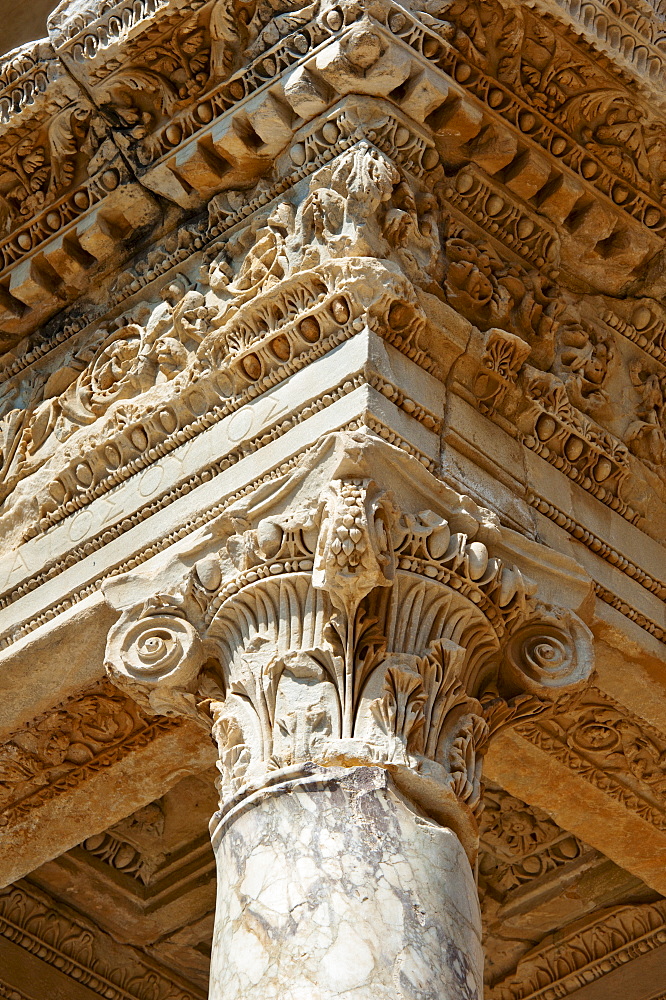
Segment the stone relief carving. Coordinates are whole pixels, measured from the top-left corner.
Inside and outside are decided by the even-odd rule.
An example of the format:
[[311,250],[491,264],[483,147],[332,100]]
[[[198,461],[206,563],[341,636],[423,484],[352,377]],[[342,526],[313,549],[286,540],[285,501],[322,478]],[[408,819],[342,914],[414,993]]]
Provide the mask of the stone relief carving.
[[580,323],[573,322],[560,324],[559,335],[560,347],[554,371],[563,378],[568,396],[574,406],[580,410],[591,415],[598,414],[608,404],[609,396],[605,387],[614,353],[614,345],[609,335]]
[[662,306],[652,298],[630,299],[623,303],[615,301],[605,304],[606,308],[603,318],[608,327],[619,332],[625,337],[638,345],[645,352],[663,363],[666,359],[666,327],[665,316]]
[[[7,387],[0,414],[0,503],[7,546],[48,530],[347,339],[369,328],[455,390],[442,343],[450,350],[443,302],[469,323],[470,390],[481,410],[599,501],[636,524],[663,489],[663,321],[657,278],[664,228],[663,122],[623,78],[613,80],[591,39],[591,7],[604,11],[593,30],[620,49],[609,23],[660,46],[659,28],[636,9],[589,0],[578,40],[563,15],[546,20],[511,3],[430,3],[421,11],[391,3],[263,3],[100,0],[85,13],[60,6],[43,52],[23,53],[0,71],[0,329],[6,345],[39,328],[7,361],[6,371],[24,376]],[[574,613],[548,605],[499,544],[498,525],[469,500],[423,489],[423,498],[398,490],[355,454],[368,443],[359,435],[327,482],[306,461],[285,480],[276,472],[175,554],[160,589],[126,603],[107,650],[110,676],[146,713],[190,718],[213,731],[219,750],[223,802],[307,762],[388,767],[426,812],[458,826],[472,855],[483,753],[496,728],[523,723],[520,731],[653,821],[662,808],[663,741],[602,703],[552,704],[565,690],[579,691],[590,672],[590,635]],[[107,743],[59,718],[54,732],[41,720],[9,743],[4,772],[10,818],[64,781],[75,781],[96,765]],[[502,891],[577,856],[581,842],[558,834],[546,817],[511,806],[516,825],[489,823],[507,800],[498,795],[487,812],[486,834],[504,860],[493,876]],[[566,512],[535,498],[555,521],[655,595],[663,585]],[[371,385],[436,434],[442,423],[387,381],[359,373],[327,395],[337,401],[348,387]],[[84,846],[127,872],[141,870],[126,827]],[[104,262],[135,249],[150,229],[153,246],[108,289]],[[100,700],[93,709],[111,740],[136,738]],[[89,541],[43,569],[43,580],[95,550]],[[608,405],[610,380],[634,404],[619,418]],[[144,735],[151,729],[130,700],[115,698]],[[126,518],[93,540],[98,548],[137,522]],[[661,636],[658,626],[611,594],[620,610]],[[630,486],[645,470],[650,487],[638,504]],[[43,327],[48,315],[86,295],[73,311]],[[259,444],[275,440],[287,420],[267,427]],[[647,58],[623,41],[625,64]]]
[[566,383],[551,375],[544,375],[534,370],[525,369],[527,394],[536,405],[525,421],[542,448],[546,446],[546,456],[556,464],[558,457],[564,468],[568,462],[575,472],[575,478],[587,479],[616,495],[615,507],[621,506],[621,488],[629,473],[628,460],[628,449],[600,426],[575,409],[570,402]]
[[[201,719],[210,715],[219,752],[223,802],[267,779],[272,771],[297,768],[310,761],[327,765],[364,763],[392,768],[413,795],[441,812],[465,802],[465,815],[472,816],[479,805],[481,759],[489,736],[497,728],[543,710],[559,693],[580,688],[592,669],[589,631],[573,613],[543,607],[519,570],[493,554],[480,529],[486,515],[465,498],[457,496],[453,514],[397,506],[395,498],[369,473],[382,446],[369,434],[354,434],[327,438],[294,472],[226,511],[212,537],[220,538],[173,592],[128,607],[109,634],[106,663],[111,679],[152,711]],[[331,478],[324,490],[308,494],[307,481],[315,468],[330,469]]]
[[481,852],[479,873],[482,886],[499,895],[509,893],[542,877],[583,856],[589,849],[577,837],[562,830],[543,810],[528,805],[497,786],[485,784],[483,798],[484,807],[480,823]]
[[631,452],[642,459],[648,467],[663,479],[666,466],[666,374],[662,372],[635,362],[631,370],[632,382],[640,398],[636,413],[636,419],[627,429],[627,443]]
[[481,365],[476,375],[473,390],[479,406],[485,412],[491,412],[499,407],[507,393],[515,383],[520,370],[531,352],[531,347],[521,338],[503,329],[491,328],[485,338],[485,348],[481,360]]
[[[112,136],[142,171],[205,131],[221,116],[251,99],[268,74],[300,62],[278,94],[247,107],[214,154],[226,162],[217,182],[205,183],[196,206],[209,202],[209,226],[183,235],[185,258],[234,222],[245,221],[229,238],[208,248],[203,283],[177,277],[188,290],[170,332],[160,304],[154,302],[154,317],[126,315],[101,326],[68,361],[78,375],[64,391],[47,370],[37,375],[32,399],[5,403],[3,489],[7,497],[53,454],[96,452],[93,463],[73,463],[62,478],[54,469],[47,490],[18,493],[24,516],[33,496],[41,496],[29,534],[72,512],[63,510],[164,440],[159,428],[130,427],[132,411],[120,406],[115,419],[126,431],[103,455],[110,428],[93,425],[113,405],[173,381],[171,390],[161,389],[167,408],[187,380],[203,381],[208,409],[271,374],[309,342],[271,338],[272,353],[248,349],[218,385],[208,372],[265,318],[245,315],[255,296],[276,294],[277,284],[314,270],[328,287],[342,278],[330,265],[357,253],[397,264],[406,280],[399,297],[410,301],[407,313],[395,302],[393,341],[404,340],[412,325],[414,298],[422,289],[446,299],[481,330],[503,329],[531,345],[530,363],[561,376],[572,406],[604,422],[604,383],[614,348],[602,331],[562,319],[566,295],[569,241],[593,239],[605,275],[630,263],[627,254],[644,244],[590,202],[589,184],[605,190],[618,210],[654,230],[653,210],[603,171],[641,190],[658,188],[659,130],[585,53],[529,13],[498,2],[491,12],[448,6],[421,12],[353,4],[339,10],[322,2],[290,10],[207,2],[185,12],[170,3],[118,13],[102,9],[79,24],[79,11],[60,11],[50,26],[56,52],[92,95],[85,103],[77,92],[56,120],[66,161],[90,155],[95,171],[108,138],[98,133],[99,107],[113,118]],[[601,436],[583,420],[588,437],[579,463],[537,441],[534,448],[595,495],[633,520],[636,506],[620,497],[619,478],[600,487],[585,467]],[[583,186],[572,186],[514,136],[515,129],[577,168]],[[655,465],[640,441],[655,435],[626,428],[620,433],[636,457]],[[496,86],[481,93],[462,56],[494,76]],[[359,88],[368,96],[331,115],[336,100]],[[513,112],[501,87],[508,87],[535,112]],[[209,158],[181,177],[189,184],[213,169]],[[106,38],[127,44],[127,59],[108,56]],[[46,169],[30,154],[22,187]],[[621,446],[606,439],[603,465],[616,462]],[[298,329],[316,339],[318,318],[307,315]],[[544,131],[535,116],[544,115],[569,138]],[[60,442],[80,426],[88,427],[67,452]],[[107,389],[92,391],[84,385],[96,369]],[[443,72],[451,71],[465,94],[449,92]],[[339,318],[359,319],[348,300],[337,307]],[[37,73],[25,54],[15,72]],[[178,433],[181,417],[169,410],[165,421]],[[237,184],[226,168],[245,164]],[[584,268],[589,257],[574,250],[572,260]],[[311,50],[326,39],[324,50],[311,60]],[[490,103],[482,113],[473,102],[482,97]],[[425,361],[423,349],[412,347],[414,359]],[[165,198],[174,193],[155,180]],[[263,166],[249,168],[250,154]],[[236,315],[239,329],[226,329]]]
[[455,42],[469,59],[493,74],[501,82],[510,87],[528,104],[540,111],[621,176],[640,187],[654,185],[658,194],[663,180],[659,172],[658,151],[663,140],[663,134],[645,127],[644,111],[625,94],[618,90],[616,82],[533,14],[508,4],[497,2],[490,5],[476,5],[470,8],[452,4],[447,11],[447,17],[456,27]]
[[[220,260],[212,263],[211,286],[232,298],[226,310],[223,304],[217,321],[222,325],[233,312],[256,295],[271,288],[297,272],[314,269],[330,260],[358,257],[394,258],[408,278],[418,285],[433,286],[442,267],[435,197],[417,190],[402,176],[390,158],[366,141],[361,140],[315,174],[296,204],[282,202],[265,218],[259,216],[248,229],[239,233],[227,246]],[[211,202],[208,210],[216,216],[233,208],[239,192],[219,196]],[[239,270],[229,282],[228,261],[241,257]],[[376,129],[387,123],[387,118],[372,123]],[[338,127],[328,123],[335,133]]]
[[123,696],[104,680],[82,695],[34,720],[0,747],[0,827],[10,827],[28,812],[59,793],[84,781],[89,775],[151,741],[160,729],[173,724],[166,720],[149,720],[134,701]]
[[[22,382],[23,407],[11,405],[20,401],[8,395],[5,402],[3,451],[5,460],[1,471],[2,483],[0,495],[8,495],[18,482],[39,468],[59,450],[66,455],[63,445],[77,430],[95,423],[109,408],[174,379],[187,365],[202,337],[201,326],[207,313],[201,293],[187,290],[187,283],[181,279],[168,283],[162,290],[163,302],[155,308],[140,306],[107,328],[98,329],[95,341],[85,350],[74,354],[57,373],[45,380],[37,378],[33,384]],[[92,467],[84,462],[72,471],[80,487],[90,486],[95,477]],[[64,499],[68,487],[55,481],[51,488]],[[112,451],[106,462],[112,466],[121,455]]]
[[153,851],[146,856],[146,844],[159,846],[164,827],[164,812],[158,800],[145,806],[104,832],[87,838],[81,845],[83,849],[117,870],[140,880],[145,884],[149,884],[155,871],[164,859],[164,854]]
[[[530,359],[552,365],[562,303],[541,275],[503,264],[489,246],[474,241],[458,226],[440,247],[441,213],[433,196],[418,191],[382,152],[363,139],[311,178],[296,200],[277,207],[234,235],[203,270],[203,284],[191,285],[181,276],[165,284],[162,302],[151,309],[140,305],[99,330],[91,345],[71,356],[56,377],[47,374],[22,384],[23,399],[15,399],[10,386],[2,422],[4,455],[3,491],[8,497],[20,482],[50,460],[72,462],[64,475],[53,469],[46,491],[39,493],[38,515],[45,527],[68,512],[65,505],[85,495],[147,450],[201,415],[182,413],[183,389],[189,383],[203,389],[209,409],[273,376],[315,343],[317,351],[331,345],[331,324],[358,329],[365,300],[348,254],[388,261],[389,272],[376,270],[378,282],[395,289],[394,300],[371,308],[390,340],[421,363],[427,363],[418,332],[425,328],[422,317],[415,325],[415,294],[408,281],[436,291],[440,280],[452,306],[484,328],[495,322],[531,345]],[[568,420],[577,430],[566,454],[548,449],[579,482],[623,512],[628,511],[620,496],[624,447],[571,410]],[[605,401],[603,385],[613,351],[606,337],[566,324],[558,336],[561,344],[555,370],[561,372],[571,406],[598,414]],[[312,312],[312,306],[347,281],[359,288],[357,307],[343,294],[330,299],[330,316]],[[220,218],[244,203],[241,194],[232,192],[211,202],[211,218]],[[587,476],[587,466],[601,445],[608,483],[599,490],[597,478]],[[153,394],[156,404],[151,428],[146,427],[146,404]],[[142,394],[141,418],[135,416],[126,401]],[[570,459],[582,434],[586,439],[580,461]],[[81,435],[92,460],[79,462]],[[343,189],[359,192],[348,199],[338,219]],[[358,109],[346,118],[358,130]],[[273,334],[292,313],[293,325]],[[110,409],[111,416],[105,425],[93,426]],[[257,327],[267,322],[268,336],[258,336]],[[78,431],[70,449],[61,444]],[[289,302],[298,287],[299,307]],[[393,262],[403,271],[404,281],[394,273]],[[544,451],[537,429],[537,450]],[[644,456],[637,444],[631,450]]]
[[[217,116],[251,95],[269,76],[300,60],[309,65],[285,86],[286,109],[318,113],[326,104],[326,97],[359,88],[382,97],[415,77],[409,62],[392,47],[391,35],[406,40],[425,62],[436,65],[449,55],[451,39],[463,55],[472,56],[535,108],[551,114],[587,150],[605,160],[613,170],[640,185],[660,183],[659,178],[644,179],[659,161],[660,128],[644,122],[644,113],[586,57],[530,15],[498,3],[491,19],[472,11],[456,30],[451,24],[459,16],[455,6],[438,13],[420,12],[421,21],[389,4],[372,10],[372,22],[363,4],[347,5],[344,10],[325,4],[303,4],[297,10],[209,1],[181,11],[175,4],[162,4],[145,11],[102,12],[87,25],[76,29],[77,11],[66,9],[51,21],[52,42],[59,57],[92,97],[94,110],[111,111],[111,140],[129,151],[141,171],[186,140],[206,129]],[[244,134],[219,142],[220,154],[238,162],[252,160],[252,142],[277,152],[289,128],[289,111],[280,106],[281,96],[251,110]],[[123,41],[127,59],[107,55],[108,40]],[[332,38],[328,52],[309,64],[310,51],[327,38]],[[515,50],[525,49],[522,59],[512,51],[502,59],[500,48],[511,36]],[[213,159],[197,171],[200,181],[216,173]],[[230,72],[249,61],[247,72],[227,83]],[[530,51],[538,47],[549,56],[546,68]],[[428,93],[422,110],[442,104]],[[178,201],[176,190],[174,183],[163,189]],[[504,42],[497,41],[501,24],[507,25]],[[582,87],[593,90],[587,101],[580,97]],[[630,200],[617,189],[617,204]],[[413,87],[408,87],[408,104],[414,105]],[[390,32],[386,38],[376,32],[378,25]],[[126,41],[130,25],[134,26],[133,41]],[[192,109],[193,100],[206,96],[206,100]],[[349,37],[335,37],[351,26]],[[225,187],[218,178],[212,187]]]
[[92,992],[113,1000],[125,1000],[127,996],[141,1000],[198,1000],[199,993],[185,989],[163,969],[158,970],[139,949],[119,945],[90,921],[59,903],[37,888],[14,885],[0,890],[0,936],[35,955]]
[[592,686],[581,698],[577,705],[559,714],[558,718],[519,724],[517,731],[528,740],[566,763],[588,781],[662,829],[665,823],[666,781],[663,768],[666,745],[664,734],[628,713],[625,708]]
[[557,317],[562,308],[552,286],[543,275],[501,260],[487,242],[470,239],[470,234],[456,227],[445,244],[448,266],[444,287],[450,304],[482,329],[499,328],[528,342],[538,363],[548,367],[552,364],[554,353],[554,333],[557,327]]
[[491,1000],[525,1000],[553,995],[565,997],[586,985],[599,980],[637,955],[647,953],[666,942],[665,916],[663,902],[638,906],[623,906],[610,909],[596,916],[580,929],[572,931],[555,941],[548,939],[520,960],[515,974],[509,976],[490,990]]

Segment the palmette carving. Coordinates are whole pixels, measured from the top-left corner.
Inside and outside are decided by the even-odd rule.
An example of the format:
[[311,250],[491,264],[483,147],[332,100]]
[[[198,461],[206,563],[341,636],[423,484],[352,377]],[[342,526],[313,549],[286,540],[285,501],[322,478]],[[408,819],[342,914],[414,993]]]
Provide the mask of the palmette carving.
[[479,406],[485,411],[492,411],[500,405],[510,387],[515,384],[519,370],[531,351],[530,345],[514,334],[499,328],[492,328],[487,332],[485,350],[481,360],[481,366],[475,380],[473,391],[479,402]]
[[[326,438],[294,472],[226,511],[201,557],[170,597],[163,595],[147,605],[129,607],[108,638],[107,669],[111,676],[152,711],[210,716],[219,751],[220,789],[223,802],[265,782],[273,771],[314,763],[351,766],[360,763],[390,768],[415,796],[441,817],[462,808],[470,845],[472,818],[479,804],[481,760],[492,731],[544,710],[561,692],[579,688],[592,670],[590,635],[576,615],[543,606],[534,597],[535,586],[516,568],[492,553],[492,532],[482,541],[485,514],[466,498],[457,497],[451,510],[403,509],[371,469],[406,460],[366,433]],[[330,473],[327,487],[313,492],[307,481],[320,466]]]
[[559,935],[554,942],[550,936],[521,959],[515,972],[504,979],[490,990],[491,1000],[541,1000],[555,996],[563,998],[601,979],[633,958],[658,948],[666,942],[666,918],[663,901],[652,904],[613,907],[602,911],[586,922],[584,926]]

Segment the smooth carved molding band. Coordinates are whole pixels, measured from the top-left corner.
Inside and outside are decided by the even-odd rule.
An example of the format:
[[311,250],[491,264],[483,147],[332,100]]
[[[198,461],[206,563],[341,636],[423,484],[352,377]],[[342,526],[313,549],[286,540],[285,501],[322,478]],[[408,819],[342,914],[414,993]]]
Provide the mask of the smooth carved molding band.
[[[544,606],[520,570],[493,553],[487,512],[436,483],[422,467],[367,433],[326,438],[294,471],[226,512],[198,548],[204,553],[166,594],[127,607],[108,637],[106,665],[111,678],[152,712],[189,716],[212,727],[219,752],[221,798],[226,803],[265,783],[272,772],[312,763],[351,766],[363,764],[390,768],[410,794],[446,821],[460,825],[461,808],[471,830],[478,803],[481,760],[490,735],[502,725],[542,712],[560,694],[580,688],[592,670],[590,630],[571,612]],[[433,499],[432,487],[450,503],[439,511],[400,503],[384,483],[398,480],[399,470]]]

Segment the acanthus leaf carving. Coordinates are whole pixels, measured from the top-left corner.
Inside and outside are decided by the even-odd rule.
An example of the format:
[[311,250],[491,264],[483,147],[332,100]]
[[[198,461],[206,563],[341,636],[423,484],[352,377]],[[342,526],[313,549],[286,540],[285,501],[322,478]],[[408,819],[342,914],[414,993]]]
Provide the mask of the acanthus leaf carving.
[[[372,471],[383,447],[365,432],[326,438],[305,464],[249,501],[228,509],[214,533],[215,547],[197,561],[171,599],[130,608],[108,636],[107,671],[152,710],[190,714],[199,706],[219,744],[220,791],[225,801],[265,781],[269,772],[313,762],[326,765],[366,763],[390,768],[410,786],[411,794],[431,800],[436,788],[444,811],[461,807],[467,843],[473,851],[472,818],[479,805],[481,762],[492,731],[549,710],[560,694],[580,688],[592,670],[590,630],[571,612],[544,607],[534,596],[535,586],[478,538],[482,516],[459,513],[469,501],[458,497],[458,513],[401,509]],[[322,466],[330,472],[327,487],[313,497],[307,486],[309,471]],[[109,596],[123,583],[106,585]],[[188,642],[174,638],[185,630]],[[385,460],[394,461],[389,445]]]

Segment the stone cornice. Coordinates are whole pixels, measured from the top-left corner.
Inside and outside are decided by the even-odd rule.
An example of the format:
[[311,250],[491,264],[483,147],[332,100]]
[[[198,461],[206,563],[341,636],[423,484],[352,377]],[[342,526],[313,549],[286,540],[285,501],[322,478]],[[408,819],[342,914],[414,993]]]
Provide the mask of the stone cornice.
[[491,989],[488,994],[490,1000],[552,1000],[566,997],[609,974],[627,963],[666,944],[666,911],[663,901],[650,905],[617,907],[590,920],[579,929],[557,935],[557,940],[547,940],[520,960],[516,973]]
[[[196,988],[179,983],[176,975],[171,975],[144,953],[127,945],[119,945],[92,923],[79,915],[75,915],[41,890],[20,883],[0,891],[0,935],[77,982],[81,983],[94,994],[113,1000],[198,1000],[203,996]],[[11,992],[7,996],[13,1000]]]
[[[104,264],[110,252],[109,225],[122,244],[123,228],[156,225],[156,203],[145,190],[189,208],[203,205],[215,191],[230,185],[231,175],[246,160],[259,174],[290,138],[289,115],[275,109],[265,89],[278,69],[283,75],[289,65],[302,67],[313,94],[327,95],[308,99],[309,115],[294,96],[291,113],[297,124],[353,88],[331,89],[324,49],[345,46],[356,21],[368,15],[362,5],[348,8],[344,18],[333,9],[306,10],[290,25],[252,27],[258,36],[246,50],[247,66],[240,68],[240,41],[218,26],[219,8],[209,0],[196,5],[146,0],[143,4],[115,3],[72,17],[65,8],[52,23],[52,41],[37,42],[11,55],[5,63],[6,89],[4,135],[13,137],[24,114],[43,124],[40,110],[51,93],[71,117],[52,140],[52,154],[39,145],[40,170],[61,170],[60,158],[91,157],[85,146],[107,143],[119,154],[113,166],[105,156],[105,169],[84,183],[80,177],[82,166],[67,167],[60,188],[69,192],[57,203],[46,197],[40,221],[16,230],[7,246],[12,260],[43,245],[43,261],[31,264],[29,280],[19,274],[11,280],[5,303],[7,334],[17,336],[29,328],[31,312],[42,320],[87,285],[87,272]],[[535,108],[531,110],[498,79],[481,85],[480,69],[465,63],[444,21],[388,3],[381,13],[373,7],[376,29],[398,61],[403,60],[410,81],[422,76],[421,118],[413,85],[399,101],[416,122],[444,102],[446,120],[457,103],[456,117],[478,118],[477,100],[494,95],[483,113],[494,126],[506,130],[509,122],[527,142],[565,143],[557,155],[575,169],[596,159],[588,148],[586,161],[572,151],[565,132],[558,135]],[[608,204],[630,212],[654,231],[658,201],[647,202],[637,188],[631,197],[619,194],[617,175],[598,159],[594,171],[584,166],[581,191],[592,176],[596,189],[612,196]],[[279,142],[255,132],[254,147],[242,138],[242,128],[220,123],[246,104],[250,122],[268,121]],[[197,40],[198,50],[186,56],[175,40],[167,57],[168,42],[182,33]],[[12,168],[25,187],[25,171],[37,178],[36,159],[22,168],[23,150]],[[126,95],[143,81],[146,102],[135,104]],[[127,182],[142,181],[128,199]],[[67,246],[50,235],[67,231]],[[192,183],[203,185],[192,202]],[[202,141],[213,145],[204,156],[200,151]],[[295,50],[291,42],[294,29],[300,32]],[[289,106],[291,92],[288,86],[283,98]],[[440,66],[448,75],[436,80]],[[480,119],[474,135],[485,127]],[[252,94],[263,94],[258,104]]]
[[[260,30],[261,44],[255,39],[247,53],[246,66],[233,71],[223,85],[228,89],[239,83],[242,73],[255,71],[270,49],[272,59],[277,59],[275,45],[291,44],[291,29],[302,31],[296,37],[308,40],[305,28],[316,24],[327,34],[325,41],[306,43],[291,53],[298,64],[298,70],[284,69],[278,105],[283,99],[292,110],[289,114],[272,104],[265,78],[251,94],[245,85],[208,121],[199,120],[193,133],[182,133],[175,147],[172,142],[167,168],[175,176],[187,163],[194,186],[204,177],[196,206],[189,202],[182,209],[189,213],[209,202],[209,223],[198,222],[175,233],[126,276],[124,287],[116,289],[110,326],[114,336],[129,322],[128,314],[119,315],[116,311],[124,295],[133,303],[130,313],[141,305],[139,295],[165,267],[178,267],[184,290],[192,281],[192,255],[204,254],[204,268],[219,257],[218,270],[232,288],[234,268],[229,266],[227,250],[240,239],[245,225],[262,226],[287,189],[303,190],[306,177],[316,187],[315,176],[333,156],[343,159],[361,135],[387,158],[413,187],[416,199],[425,197],[420,185],[438,190],[444,212],[437,225],[450,228],[446,251],[455,243],[468,244],[463,253],[472,256],[488,252],[478,249],[481,237],[505,256],[506,266],[524,268],[517,283],[512,277],[512,287],[523,285],[514,307],[529,313],[531,300],[540,299],[543,289],[529,268],[537,266],[552,276],[557,265],[570,271],[597,254],[603,276],[629,264],[628,247],[641,253],[651,244],[629,234],[617,213],[628,213],[653,235],[659,228],[648,211],[645,193],[651,185],[644,176],[631,195],[627,192],[636,179],[628,165],[614,159],[602,142],[585,142],[582,152],[575,127],[557,111],[544,105],[531,83],[526,91],[523,83],[511,89],[491,59],[482,59],[478,53],[466,63],[461,54],[468,46],[460,27],[454,37],[444,21],[389,5],[368,15],[363,7],[353,8],[342,18],[325,8],[315,13],[308,8],[297,25],[266,26]],[[617,432],[591,418],[585,409],[586,401],[574,405],[570,399],[568,412],[554,439],[542,439],[524,413],[514,432],[519,440],[599,500],[633,522],[645,517],[645,503],[624,495],[627,477],[641,479],[645,473],[640,464],[647,465],[649,477],[659,476],[658,448],[648,404],[638,406],[638,420]],[[133,8],[124,22],[118,5],[102,8],[88,21],[71,25],[74,33],[68,41],[61,35],[57,44],[66,48],[76,36],[96,37],[100,42],[81,47],[79,60],[68,54],[77,66],[68,70],[87,87],[109,86],[108,79],[118,80],[117,51],[127,45],[125,53],[137,80],[155,79],[144,75],[159,72],[138,58],[161,49],[162,32],[185,30],[184,10],[180,4],[172,3]],[[62,483],[55,474],[53,487],[58,495],[41,503],[38,513],[42,531],[64,518],[75,516],[81,504],[116,484],[123,476],[143,463],[158,458],[164,443],[161,439],[136,450],[127,461],[121,454],[120,469],[81,468],[82,483]],[[149,188],[155,172],[154,192],[164,199],[176,197],[161,173],[155,173],[157,160],[138,163],[139,150],[153,142],[155,134],[151,129],[159,117],[155,110],[149,126],[147,120],[135,136],[115,123],[110,129],[125,158]],[[353,73],[349,68],[347,50],[355,45],[367,20],[381,52],[362,88],[369,94],[365,101],[350,97]],[[209,197],[221,188],[238,186],[232,175],[240,161],[229,145],[231,132],[247,152],[254,143],[256,163],[261,160],[259,181],[244,193],[238,191]],[[519,392],[527,396],[532,422],[543,428],[547,422],[539,417],[552,415],[540,383],[544,381],[537,369],[525,369],[519,377]],[[531,361],[535,350],[553,351],[554,318],[561,307],[549,293],[538,305],[545,313],[537,328],[520,331],[522,336],[546,341],[544,347],[533,348]],[[87,341],[99,332],[79,316],[66,319],[55,338],[60,341],[60,358],[65,358],[65,346],[70,336],[85,352]],[[23,386],[28,381],[23,364],[30,365],[37,383],[45,376],[39,366],[41,346],[13,359],[6,373],[23,374]],[[24,439],[16,452],[18,456],[4,486],[7,491],[31,469],[23,454],[25,447],[34,451],[34,445]],[[619,113],[612,96],[603,89],[608,76],[606,67],[593,77],[597,98],[615,121]],[[657,376],[648,368],[635,368],[632,360],[631,373],[634,389],[648,397],[651,381]],[[240,127],[246,119],[267,128],[266,120],[281,140],[267,140],[257,145],[257,136],[250,143],[249,125]],[[231,175],[225,167],[217,183],[205,174],[223,147],[228,152]],[[214,16],[216,6],[203,2],[191,16],[197,19],[197,32],[206,34],[206,19]],[[600,229],[608,228],[610,242],[622,252],[611,253],[604,240],[585,249],[581,245]],[[449,279],[445,291],[451,302],[460,308],[468,292]],[[549,381],[554,397],[569,391],[570,382],[558,372]],[[551,157],[547,184],[532,192],[532,186],[545,169],[544,151]],[[521,16],[521,37],[528,38],[533,15],[526,10]],[[423,351],[410,354],[403,343],[400,349],[426,368],[430,362]],[[428,289],[438,286],[437,265],[430,268],[434,283],[409,275]],[[184,115],[189,114],[192,94],[174,99]],[[407,75],[403,82],[389,91],[382,81],[390,68],[393,83]],[[450,173],[458,173],[452,183],[443,184],[442,162]],[[553,36],[553,45],[563,45],[567,52],[574,52],[571,40],[562,41]],[[209,50],[202,49],[201,60],[212,60],[213,42]],[[259,51],[276,33],[283,35],[263,52]],[[8,394],[22,390],[17,380],[8,386]],[[76,467],[67,470],[65,479],[76,479]],[[302,107],[302,86],[308,90],[309,100]],[[556,178],[551,172],[562,163],[564,172]],[[574,167],[582,172],[577,182],[572,181]],[[343,60],[333,76],[329,65]],[[555,406],[559,420],[564,410],[557,400]],[[33,290],[37,295],[39,282],[32,274]],[[40,388],[28,405],[38,404]],[[211,396],[209,411],[220,405]],[[582,66],[587,57],[582,51],[577,54]],[[138,442],[143,431],[131,428]],[[602,202],[588,203],[603,192]],[[618,169],[622,177],[622,190],[618,187]],[[175,124],[171,114],[170,124],[163,124],[167,130]],[[612,356],[612,347],[606,347],[606,358]],[[483,411],[498,415],[490,406]],[[256,179],[250,170],[245,179]],[[500,293],[504,276],[498,277]],[[597,458],[590,476],[592,457]],[[529,112],[525,111],[531,100],[534,105]],[[99,307],[94,307],[91,315],[99,314]],[[581,206],[581,214],[573,210],[576,205]],[[557,128],[565,128],[561,135],[556,135]],[[470,318],[482,323],[477,314]],[[510,325],[508,315],[501,320]],[[42,423],[48,422],[44,412]]]

